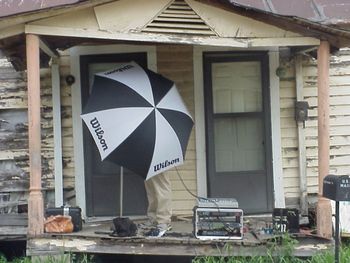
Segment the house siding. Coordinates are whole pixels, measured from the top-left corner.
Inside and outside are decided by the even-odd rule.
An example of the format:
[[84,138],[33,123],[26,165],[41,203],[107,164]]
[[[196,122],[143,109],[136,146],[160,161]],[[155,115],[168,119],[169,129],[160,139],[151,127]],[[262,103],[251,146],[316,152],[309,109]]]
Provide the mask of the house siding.
[[[177,45],[157,45],[157,68],[159,73],[171,79],[175,82],[180,93],[192,116],[194,116],[193,59],[193,49],[191,46]],[[63,52],[60,58],[61,94],[62,138],[63,173],[65,192],[67,197],[71,197],[70,203],[74,204],[74,186],[75,182],[74,173],[73,138],[72,124],[71,91],[71,87],[66,84],[64,77],[70,74],[70,58],[67,52]],[[185,163],[177,168],[177,171],[173,169],[165,173],[171,178],[173,203],[172,203],[173,213],[177,215],[192,214],[192,210],[195,201],[193,196],[187,192],[179,176],[180,175],[187,188],[193,193],[197,194],[195,144],[194,129],[193,128],[187,149]]]
[[[193,50],[192,46],[178,45],[157,45],[157,67],[159,73],[171,79],[175,82],[180,93],[191,115],[194,116],[194,86],[193,63]],[[178,167],[177,170],[172,169],[166,173],[170,176],[172,182],[173,196],[173,214],[192,214],[192,209],[195,203],[195,199],[186,189],[182,183],[182,179],[188,189],[194,194],[197,194],[196,166],[195,141],[194,128],[193,129],[189,141],[184,165]]]
[[281,134],[282,156],[283,178],[284,187],[286,203],[287,206],[293,205],[297,201],[299,194],[299,182],[298,159],[298,143],[297,124],[294,117],[295,112],[294,110],[294,106],[296,99],[295,67],[294,61],[287,57],[280,57],[280,67],[285,70],[285,74],[280,77],[280,112]]
[[[0,113],[0,212],[17,212],[18,206],[9,204],[26,204],[26,196],[29,184],[29,175],[27,125],[27,108],[26,75],[22,72],[16,72],[6,59],[0,59],[0,92],[1,96]],[[331,105],[330,128],[330,173],[339,174],[350,174],[350,50],[344,48],[337,55],[331,57],[330,72],[330,101]],[[296,100],[295,65],[295,59],[288,57],[281,57],[279,65],[285,69],[285,73],[280,79],[281,130],[284,189],[287,206],[298,206],[299,200],[299,174],[297,125],[294,116],[294,104]],[[305,124],[305,133],[307,172],[307,188],[309,195],[317,194],[318,189],[317,136],[317,62],[313,59],[304,55],[303,60],[303,98],[310,104],[309,117]],[[158,72],[174,80],[190,112],[194,117],[194,87],[193,64],[193,47],[184,45],[157,45],[157,62]],[[63,53],[60,59],[62,142],[63,170],[65,200],[71,204],[75,205],[74,194],[75,190],[73,145],[71,87],[66,84],[65,78],[70,72],[70,59],[67,53]],[[42,123],[42,183],[45,195],[46,205],[53,205],[54,173],[54,146],[53,135],[51,77],[50,70],[44,68],[41,72]],[[179,215],[192,214],[192,209],[195,203],[195,197],[186,191],[186,187],[193,193],[197,193],[195,141],[194,128],[187,149],[185,164],[175,169],[165,172],[171,177],[173,193],[173,213]],[[187,186],[183,185],[179,175]]]
[[[0,131],[0,175],[1,179],[0,188],[0,203],[10,202],[21,200],[26,204],[26,196],[29,186],[28,134],[26,76],[25,72],[16,72],[6,59],[1,59],[0,94],[1,99],[0,110],[0,118],[1,122]],[[62,152],[64,195],[65,202],[75,205],[74,185],[75,183],[74,164],[71,87],[67,85],[64,78],[70,73],[70,58],[67,53],[63,53],[59,61],[61,94]],[[157,47],[157,63],[159,73],[174,80],[190,112],[194,116],[193,74],[192,47],[184,46],[163,45]],[[41,69],[41,93],[42,105],[41,109],[42,115],[41,121],[42,143],[42,183],[44,192],[49,194],[45,196],[46,206],[54,205],[53,192],[55,186],[54,177],[54,148],[52,106],[51,74],[49,69]],[[179,176],[180,175],[186,186],[193,193],[197,193],[194,129],[193,129],[187,149],[185,164],[166,173],[171,177],[173,193],[173,208],[174,214],[190,214],[194,204],[194,197],[186,191]]]
[[[29,186],[29,164],[28,141],[28,128],[26,78],[25,72],[16,72],[11,65],[5,58],[0,58],[0,96],[1,100],[0,107],[0,205],[0,212],[16,212],[20,209],[18,205],[26,205]],[[42,141],[41,145],[42,151],[42,187],[47,201],[52,200],[48,191],[54,187],[53,164],[53,140],[51,89],[50,70],[44,69],[40,71],[41,83],[41,114],[41,123]]]
[[[338,53],[331,57],[330,66],[330,173],[339,175],[350,173],[350,168],[348,164],[350,163],[350,50],[346,49],[342,49]],[[281,59],[281,66],[286,70],[286,74],[280,79],[281,99],[281,120],[282,150],[284,185],[287,206],[298,206],[299,200],[299,190],[300,184],[299,180],[298,139],[297,124],[294,118],[294,104],[296,100],[295,65],[295,60],[289,58]],[[303,99],[309,103],[309,118],[305,123],[306,168],[307,178],[307,191],[310,196],[318,194],[318,162],[317,115],[317,61],[307,56],[304,56],[302,65],[303,77]]]
[[[344,49],[339,52],[337,56],[332,56],[330,66],[330,173],[339,175],[346,174],[350,174],[350,113],[349,109],[350,105],[350,51]],[[306,124],[306,136],[308,180],[308,192],[313,193],[317,193],[318,188],[317,149],[317,69],[315,60],[309,60],[309,62],[304,64],[303,68],[304,78],[304,98],[308,101],[311,108],[310,112],[310,119]]]

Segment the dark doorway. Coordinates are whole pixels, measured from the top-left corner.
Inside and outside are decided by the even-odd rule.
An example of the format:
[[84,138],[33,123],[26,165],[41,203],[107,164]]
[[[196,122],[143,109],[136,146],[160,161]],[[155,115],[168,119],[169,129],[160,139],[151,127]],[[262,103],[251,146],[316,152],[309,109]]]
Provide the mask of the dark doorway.
[[207,147],[208,197],[215,197],[236,198],[241,208],[247,213],[256,213],[272,211],[272,184],[270,123],[268,54],[260,52],[247,53],[209,52],[204,54],[204,74],[205,96]]
[[[147,201],[143,178],[128,170],[123,168],[123,176],[121,176],[121,167],[113,163],[106,161],[102,162],[97,148],[88,130],[84,124],[83,129],[85,174],[86,198],[86,212],[87,216],[113,216],[120,215],[122,209],[122,215],[130,216],[133,215],[146,215]],[[101,72],[112,69],[119,64],[131,61],[135,61],[143,67],[147,67],[147,54],[143,52],[141,53],[105,54],[101,55],[85,55],[80,57],[81,81],[82,107],[85,105],[90,94],[94,73]],[[121,184],[123,190],[121,191]]]

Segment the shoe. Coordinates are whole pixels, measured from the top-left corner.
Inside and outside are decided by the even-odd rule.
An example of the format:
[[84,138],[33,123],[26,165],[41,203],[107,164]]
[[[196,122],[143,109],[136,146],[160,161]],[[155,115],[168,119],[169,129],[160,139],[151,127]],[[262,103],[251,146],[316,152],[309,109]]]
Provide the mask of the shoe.
[[157,223],[151,220],[148,220],[142,223],[138,224],[138,229],[145,230],[149,230],[157,227]]
[[173,227],[169,224],[158,224],[156,228],[152,228],[151,230],[145,233],[145,236],[152,237],[163,237],[166,232],[171,230],[172,228]]

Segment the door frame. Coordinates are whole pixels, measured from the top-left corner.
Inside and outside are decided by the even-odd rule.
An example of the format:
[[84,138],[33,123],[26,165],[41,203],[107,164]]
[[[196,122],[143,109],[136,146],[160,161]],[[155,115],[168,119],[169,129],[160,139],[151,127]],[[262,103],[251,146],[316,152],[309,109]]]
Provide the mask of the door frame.
[[272,139],[272,143],[271,147],[272,151],[273,194],[273,199],[274,207],[283,208],[285,207],[285,199],[283,183],[282,155],[280,121],[280,87],[279,79],[275,73],[279,65],[279,51],[278,47],[274,47],[263,49],[248,49],[227,48],[205,47],[199,47],[195,46],[193,52],[194,84],[195,106],[195,117],[196,123],[195,128],[196,136],[197,184],[197,190],[199,196],[207,197],[207,176],[206,145],[205,114],[204,94],[203,71],[203,52],[224,52],[235,51],[239,52],[256,51],[267,51],[269,59],[269,72],[270,106],[270,125]]
[[71,70],[70,72],[75,78],[75,82],[71,85],[72,107],[73,142],[74,154],[74,164],[75,172],[74,170],[76,197],[76,205],[82,209],[82,216],[86,219],[86,207],[85,184],[85,178],[83,140],[83,124],[80,116],[82,111],[81,96],[80,62],[80,56],[86,55],[110,54],[143,52],[147,53],[147,60],[148,68],[156,72],[157,71],[156,50],[156,46],[136,45],[102,45],[100,46],[77,46],[69,49],[70,63]]

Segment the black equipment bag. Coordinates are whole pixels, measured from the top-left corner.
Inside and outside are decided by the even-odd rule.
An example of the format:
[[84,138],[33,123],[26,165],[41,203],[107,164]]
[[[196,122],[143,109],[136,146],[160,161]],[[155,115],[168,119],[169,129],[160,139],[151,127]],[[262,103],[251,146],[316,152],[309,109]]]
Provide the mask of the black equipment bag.
[[112,232],[111,236],[123,237],[127,237],[136,236],[137,232],[137,225],[131,220],[127,217],[118,217],[113,219],[113,227],[112,225],[113,233]]

